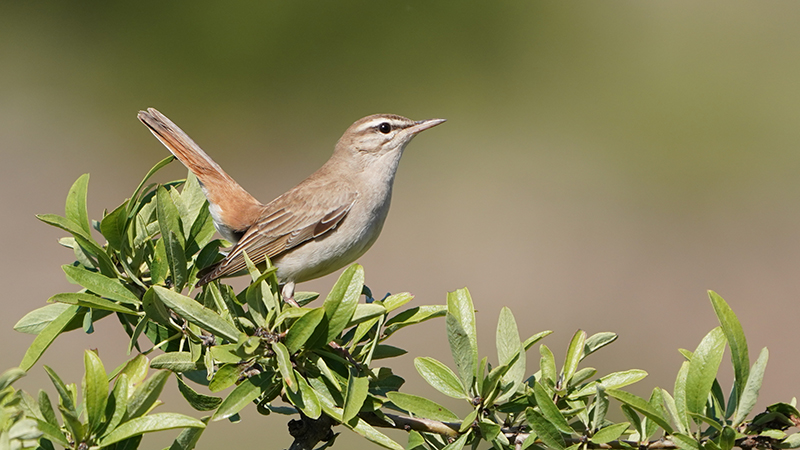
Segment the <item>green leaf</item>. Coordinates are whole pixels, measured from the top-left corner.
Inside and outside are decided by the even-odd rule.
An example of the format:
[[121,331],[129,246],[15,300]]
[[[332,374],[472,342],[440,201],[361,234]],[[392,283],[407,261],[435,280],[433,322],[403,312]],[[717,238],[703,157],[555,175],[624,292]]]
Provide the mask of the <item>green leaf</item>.
[[364,420],[359,418],[357,424],[351,429],[371,442],[391,450],[404,450],[403,447],[365,422]]
[[545,391],[540,383],[535,383],[533,388],[534,396],[536,400],[536,403],[540,410],[542,415],[560,432],[568,435],[574,432],[574,431],[553,401],[549,394]]
[[25,376],[26,372],[19,368],[12,368],[7,370],[0,375],[0,391],[5,389],[16,381]]
[[66,438],[64,434],[61,430],[59,426],[55,426],[39,419],[35,419],[37,423],[37,426],[47,439],[51,440],[60,445],[66,448],[70,448],[70,445]]
[[729,426],[725,426],[720,434],[719,441],[720,448],[723,450],[731,450],[735,444],[736,432],[733,428]]
[[57,420],[52,404],[48,395],[44,390],[40,390],[38,394],[37,404],[42,417],[48,423],[58,428],[60,426]]
[[597,444],[604,444],[618,439],[627,429],[630,424],[629,422],[623,422],[610,425],[597,431],[591,438],[591,442]]
[[355,311],[364,283],[364,271],[362,265],[354,264],[343,272],[326,299],[323,304],[328,322],[328,329],[327,342],[336,339],[350,321]]
[[185,239],[180,221],[180,216],[177,208],[171,196],[163,186],[158,186],[156,193],[156,214],[161,234],[161,239],[164,240],[168,264],[173,277],[173,283],[180,291],[187,280],[187,273],[185,251]]
[[462,385],[466,387],[468,392],[473,385],[475,380],[475,372],[477,362],[474,357],[476,354],[473,350],[468,334],[464,329],[455,316],[448,314],[446,317],[446,324],[451,352],[457,368]]
[[108,446],[126,439],[146,433],[178,428],[205,428],[205,423],[191,417],[175,413],[159,413],[156,414],[135,418],[122,424],[113,431],[101,439],[98,444],[102,447]]
[[[644,435],[644,431],[642,425],[642,421],[636,411],[627,404],[622,404],[621,409],[624,415],[630,420],[633,425],[634,429],[639,435],[638,441],[641,442],[645,441]],[[647,421],[646,416],[643,421]]]
[[382,300],[382,303],[388,313],[395,310],[411,301],[414,297],[413,295],[407,292],[402,293],[394,294]]
[[127,224],[127,210],[128,202],[127,200],[113,211],[105,216],[100,223],[100,228],[101,232],[108,242],[111,247],[119,251],[124,248],[126,240],[125,231]]
[[61,404],[58,409],[61,413],[65,427],[75,441],[79,442],[83,441],[87,433],[85,426],[80,420],[77,414],[73,411],[66,408]]
[[374,347],[374,351],[372,355],[372,360],[391,358],[401,356],[407,353],[407,351],[403,349],[394,346],[383,344],[379,344]]
[[408,309],[399,313],[388,320],[384,329],[384,333],[387,337],[398,330],[407,326],[423,322],[433,318],[445,316],[447,307],[443,305],[427,305]]
[[497,423],[482,420],[478,424],[481,435],[484,440],[491,442],[495,440],[500,435],[501,429],[500,425],[496,424]]
[[448,293],[446,323],[449,343],[454,360],[458,369],[459,376],[464,386],[470,389],[476,375],[475,370],[478,365],[478,357],[477,338],[473,303],[469,291],[465,288]]
[[530,337],[523,342],[523,347],[525,351],[529,350],[531,346],[545,337],[553,333],[548,329],[547,331],[540,332]]
[[132,214],[134,205],[138,205],[139,195],[148,180],[159,170],[177,158],[173,157],[175,156],[170,155],[157,163],[153,168],[151,168],[137,187],[130,199],[129,206],[128,215]]
[[769,357],[769,353],[766,347],[761,350],[758,358],[749,372],[747,381],[738,404],[733,424],[735,428],[745,420],[752,410],[756,403],[766,367]]
[[84,406],[86,410],[88,422],[91,430],[98,430],[104,423],[109,386],[106,372],[100,359],[95,352],[85,349],[84,356],[85,373],[83,387]]
[[415,367],[424,380],[441,393],[454,398],[465,399],[469,399],[468,392],[456,375],[449,367],[435,359],[428,357],[419,357],[414,360]]
[[34,335],[39,333],[62,313],[71,307],[66,304],[50,304],[33,310],[24,315],[13,327],[15,331]]
[[107,404],[107,408],[106,417],[108,417],[108,421],[106,426],[104,435],[109,433],[115,429],[122,421],[127,411],[127,404],[130,387],[127,374],[120,373],[115,383],[114,388]]
[[[205,428],[186,428],[177,436],[168,450],[192,450],[196,448],[197,443]],[[211,417],[205,417],[200,420],[207,425],[208,421]]]
[[149,364],[148,358],[144,354],[139,354],[134,357],[122,365],[119,369],[112,372],[112,377],[117,374],[126,374],[131,385],[136,385],[142,382],[147,375]]
[[630,393],[616,389],[606,389],[606,393],[612,397],[631,407],[641,413],[649,419],[652,420],[662,428],[669,434],[673,432],[672,428],[667,422],[663,416],[662,412],[655,408],[642,398]]
[[588,396],[593,395],[595,391],[595,385],[598,383],[602,384],[605,388],[620,388],[637,382],[643,379],[648,375],[646,371],[638,369],[631,369],[625,371],[615,372],[602,377],[596,382],[592,382],[582,387],[578,390],[568,395],[569,398],[575,399]]
[[737,389],[737,394],[740,399],[748,379],[750,365],[746,338],[740,322],[728,304],[718,294],[713,291],[708,291],[708,294],[731,350],[731,358],[734,369],[735,382]]
[[686,383],[689,367],[689,361],[684,361],[679,369],[674,386],[674,399],[677,413],[682,425],[682,430],[688,432],[689,430],[689,418],[688,420],[686,397],[687,397],[686,390],[687,383]]
[[677,427],[679,432],[685,433],[687,429],[685,422],[687,419],[679,414],[675,401],[668,391],[661,389],[664,407],[671,417],[673,422]]
[[78,244],[98,259],[98,264],[101,271],[104,275],[111,276],[117,275],[113,263],[108,255],[92,237],[88,234],[77,224],[71,220],[57,215],[49,214],[35,216],[40,220],[48,224],[62,229],[72,234]]
[[386,308],[382,305],[375,303],[369,304],[357,304],[353,315],[350,321],[345,328],[348,328],[369,320],[383,315],[387,312]]
[[[325,310],[322,306],[305,314],[293,323],[287,332],[284,344],[291,355],[300,350],[312,335],[322,321],[325,316]],[[290,311],[300,308],[291,308]]]
[[586,341],[586,333],[582,330],[578,330],[574,335],[567,350],[564,366],[562,370],[562,383],[564,386],[568,386],[584,353],[584,348]]
[[244,380],[224,399],[217,410],[212,417],[212,421],[219,421],[230,417],[236,414],[253,401],[272,384],[274,374],[271,372],[264,372]]
[[135,418],[146,414],[150,408],[154,405],[160,395],[163,388],[171,373],[168,371],[158,371],[141,384],[137,386],[133,393],[128,400],[126,418]]
[[272,348],[276,355],[276,360],[285,385],[294,392],[297,392],[297,381],[295,377],[293,368],[289,353],[285,346],[279,342],[272,343]]
[[78,225],[87,235],[91,233],[91,229],[87,209],[87,197],[89,174],[87,173],[79,177],[74,183],[68,192],[65,209],[65,215],[67,219],[71,220]]
[[[511,364],[507,372],[502,378],[502,385],[511,384],[506,393],[498,397],[498,402],[503,402],[513,395],[521,384],[525,377],[526,365],[526,355],[523,349],[515,319],[510,309],[504,306],[501,310],[497,325],[496,336],[496,345],[498,360],[499,364]],[[512,363],[510,362],[516,357],[516,360]]]
[[526,408],[526,417],[529,425],[547,447],[554,450],[565,450],[566,446],[563,437],[556,427],[537,411],[531,408]]
[[591,354],[615,341],[618,337],[617,333],[609,332],[601,332],[593,335],[586,340],[584,347],[583,355],[581,357],[582,360]]
[[313,419],[317,419],[321,415],[322,409],[321,403],[318,395],[307,382],[304,377],[295,371],[295,379],[297,380],[298,386],[297,392],[293,392],[290,390],[286,390],[287,396],[293,405],[295,406],[307,416]]
[[116,278],[110,278],[99,273],[89,271],[83,268],[70,265],[63,265],[62,268],[67,276],[69,281],[79,284],[89,290],[103,297],[113,300],[128,304],[136,305],[140,304],[140,300],[130,291]]
[[81,306],[88,308],[94,308],[131,315],[136,315],[137,311],[128,307],[120,305],[114,302],[92,294],[86,293],[60,293],[51,297],[48,301]]
[[459,438],[443,447],[442,450],[461,450],[463,449],[470,434],[469,432],[462,434]]
[[369,378],[359,374],[351,368],[348,380],[347,388],[345,392],[345,399],[343,407],[343,422],[350,422],[359,412],[367,396],[369,385]]
[[717,327],[706,335],[696,349],[689,363],[686,381],[686,406],[687,412],[704,415],[705,405],[722,358],[726,341],[722,328]]
[[398,392],[388,392],[387,397],[398,407],[418,417],[446,422],[459,422],[459,417],[444,407],[432,401],[425,398],[409,394]]
[[680,433],[674,433],[671,437],[672,441],[681,449],[686,450],[700,450],[700,446],[698,442],[691,436],[686,434]]
[[[649,404],[655,409],[661,412],[664,417],[666,412],[664,409],[664,399],[662,395],[663,391],[659,388],[654,388],[649,399]],[[657,424],[651,420],[645,419],[643,422],[643,429],[642,440],[649,440],[651,436],[656,432]]]
[[72,306],[66,309],[37,335],[33,342],[27,350],[19,366],[22,370],[26,371],[30,370],[50,345],[78,313],[81,308],[77,306]]
[[209,390],[212,392],[219,392],[235,384],[239,379],[242,372],[242,367],[236,363],[234,364],[225,364],[219,368],[212,379],[209,384]]
[[[557,376],[556,373],[556,368],[554,356],[551,350],[544,344],[540,346],[540,368],[541,376],[539,380],[542,381],[547,380],[551,387],[555,385]],[[590,395],[594,394],[594,388],[592,388]]]
[[181,393],[193,409],[200,411],[208,411],[216,409],[222,403],[222,399],[212,396],[201,394],[197,392],[184,382],[181,377],[176,377],[179,389]]
[[154,369],[166,369],[178,373],[187,372],[200,369],[200,367],[194,357],[190,352],[170,352],[155,356],[150,363],[150,367]]
[[161,300],[183,318],[207,330],[232,342],[237,342],[238,338],[239,332],[234,325],[224,319],[218,314],[212,310],[204,307],[194,300],[190,298],[160,286],[153,286],[152,288]]
[[786,449],[792,449],[800,447],[800,433],[795,433],[790,435],[782,442],[780,447]]

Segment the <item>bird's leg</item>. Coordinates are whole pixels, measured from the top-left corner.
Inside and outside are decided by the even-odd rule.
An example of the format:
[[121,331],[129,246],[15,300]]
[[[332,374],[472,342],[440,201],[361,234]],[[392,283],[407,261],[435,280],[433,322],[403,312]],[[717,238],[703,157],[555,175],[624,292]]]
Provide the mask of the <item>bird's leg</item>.
[[285,283],[281,292],[284,302],[292,305],[296,307],[300,306],[294,299],[295,285],[296,284],[292,281]]

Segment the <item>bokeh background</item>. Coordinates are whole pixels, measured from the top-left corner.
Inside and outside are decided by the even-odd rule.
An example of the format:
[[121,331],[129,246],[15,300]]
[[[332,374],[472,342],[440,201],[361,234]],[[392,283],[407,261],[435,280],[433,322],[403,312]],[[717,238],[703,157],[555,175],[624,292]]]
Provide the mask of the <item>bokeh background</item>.
[[[61,213],[68,188],[81,173],[90,172],[90,215],[96,219],[128,197],[147,169],[168,153],[135,118],[138,109],[155,106],[175,121],[257,198],[268,202],[323,164],[345,127],[364,115],[387,111],[417,119],[443,116],[449,122],[418,137],[408,148],[397,177],[393,207],[380,240],[361,260],[374,293],[412,291],[418,304],[443,303],[447,292],[468,285],[477,306],[481,352],[493,356],[495,323],[501,306],[512,307],[524,337],[547,328],[556,332],[546,340],[562,363],[565,346],[576,329],[619,332],[620,340],[586,362],[604,372],[642,367],[651,375],[632,390],[644,396],[655,386],[671,387],[681,360],[677,348],[692,348],[717,323],[705,291],[714,288],[734,307],[748,335],[752,359],[764,345],[772,352],[759,407],[800,394],[797,348],[800,282],[800,2],[788,1],[557,2],[553,1],[307,1],[241,2],[144,0],[136,2],[56,1],[0,3],[0,162],[3,308],[0,329],[2,367],[16,366],[32,337],[12,331],[13,323],[55,293],[72,290],[59,266],[72,261],[71,252],[55,243],[64,233],[36,221],[34,213]],[[75,332],[57,342],[20,386],[30,389],[49,386],[40,363],[54,367],[67,380],[80,382],[82,348],[98,348],[109,369],[124,360],[125,336],[112,318],[97,324],[92,337]],[[240,424],[213,423],[198,448],[242,447],[285,448],[290,444],[283,417],[262,417],[247,409]],[[394,368],[407,378],[407,392],[434,394],[412,369],[413,356],[429,355],[451,363],[442,320],[397,335],[395,344],[412,349]],[[165,410],[190,412],[170,382]],[[327,292],[336,275],[302,285],[301,289]],[[176,162],[159,176],[160,182],[183,177],[186,171]],[[344,429],[338,446],[365,445]],[[145,439],[145,446],[166,445],[175,433]],[[462,415],[466,406],[441,400]]]

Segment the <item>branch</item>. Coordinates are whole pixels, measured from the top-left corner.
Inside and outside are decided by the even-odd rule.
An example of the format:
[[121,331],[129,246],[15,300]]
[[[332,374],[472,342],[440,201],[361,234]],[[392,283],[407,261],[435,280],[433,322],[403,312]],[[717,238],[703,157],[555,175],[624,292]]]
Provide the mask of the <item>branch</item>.
[[[437,434],[452,439],[456,438],[460,435],[459,430],[461,424],[390,414],[383,415],[394,423],[391,423],[373,413],[360,414],[360,417],[374,427],[401,429],[407,431],[412,430]],[[627,440],[617,440],[602,444],[592,443],[587,438],[564,438],[567,446],[575,444],[585,444],[587,449],[612,450],[634,449],[645,450],[679,450],[680,446],[671,440],[664,438],[643,443]],[[746,436],[735,441],[735,446],[744,450],[759,448],[776,449],[780,448],[780,440],[758,436]],[[529,437],[530,433],[517,431],[506,427],[502,431],[508,440],[513,443],[517,449],[521,449],[524,441]],[[538,439],[534,443],[542,445],[542,441]]]

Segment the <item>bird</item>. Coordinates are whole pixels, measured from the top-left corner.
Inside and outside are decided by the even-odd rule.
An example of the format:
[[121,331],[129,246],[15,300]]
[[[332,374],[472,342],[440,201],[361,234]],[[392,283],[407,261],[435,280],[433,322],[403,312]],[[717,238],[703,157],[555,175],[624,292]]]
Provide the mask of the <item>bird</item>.
[[221,277],[232,276],[246,268],[245,255],[258,265],[268,258],[275,267],[284,301],[294,305],[295,284],[324,276],[352,263],[367,251],[378,238],[389,210],[394,180],[400,159],[407,145],[418,133],[443,123],[445,119],[431,119],[416,121],[395,114],[374,114],[355,121],[344,133],[338,141],[331,156],[325,164],[293,188],[266,204],[259,202],[230,176],[185,133],[169,119],[153,107],[138,113],[138,118],[167,149],[196,176],[208,201],[210,215],[219,234],[233,244],[222,260],[199,272],[197,286],[202,286]]

